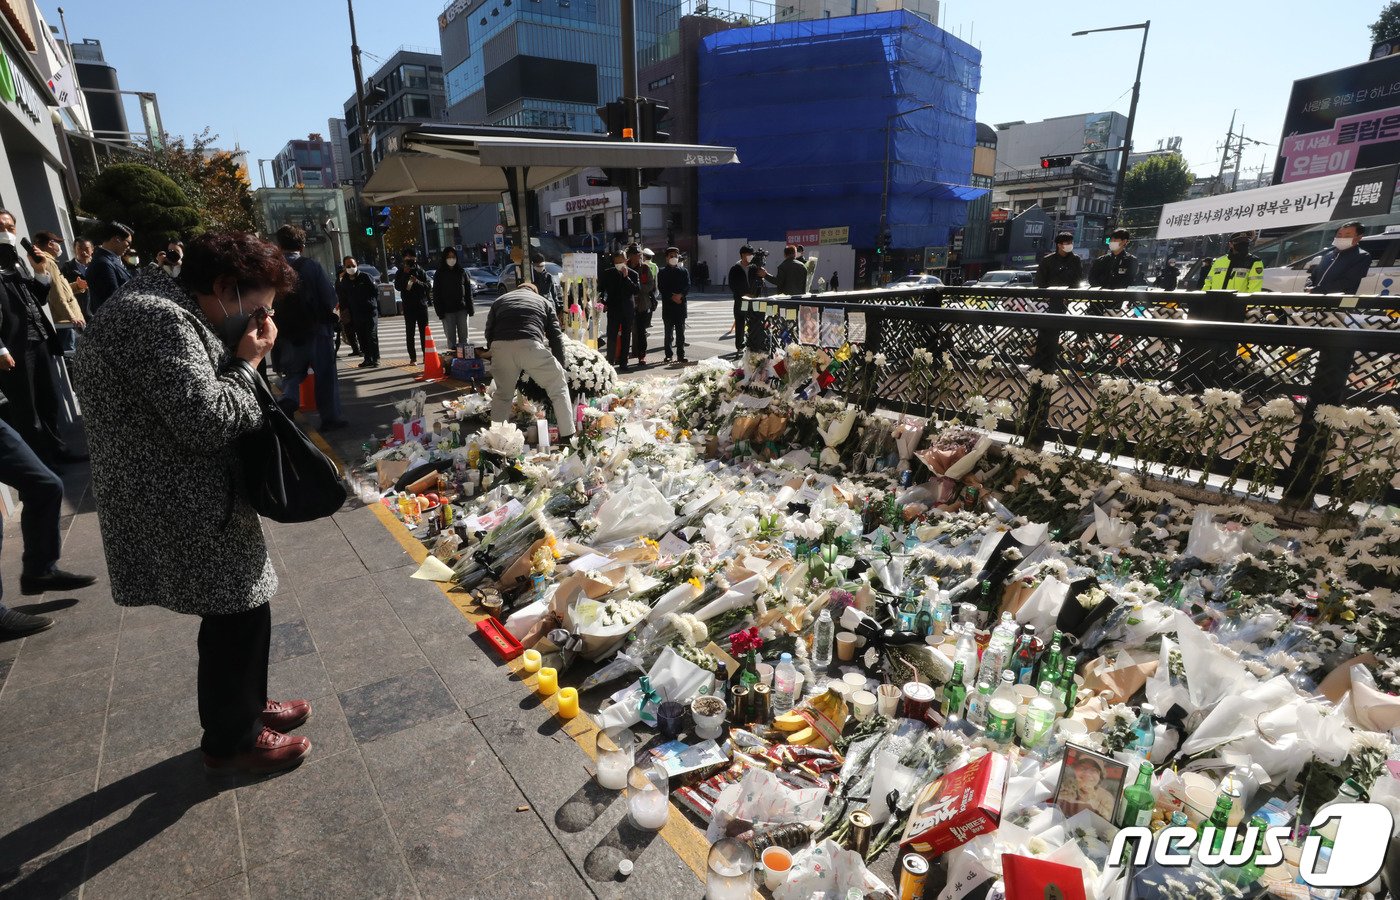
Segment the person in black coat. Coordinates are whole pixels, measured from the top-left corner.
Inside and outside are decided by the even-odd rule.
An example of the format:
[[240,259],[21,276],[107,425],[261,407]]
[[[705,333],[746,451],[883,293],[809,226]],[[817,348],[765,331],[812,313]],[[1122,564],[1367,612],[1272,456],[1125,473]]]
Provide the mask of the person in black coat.
[[98,236],[100,244],[95,250],[87,271],[90,311],[94,312],[124,284],[131,279],[132,275],[121,258],[130,250],[134,237],[132,229],[122,223],[113,221],[106,224]]
[[762,297],[765,281],[776,284],[776,278],[769,275],[767,269],[752,262],[755,256],[754,248],[745,244],[739,251],[739,261],[729,270],[728,280],[733,302],[734,326],[726,335],[734,333],[737,350],[742,351],[745,345],[743,304],[746,297]]
[[[1069,232],[1062,232],[1056,235],[1054,252],[1046,255],[1039,261],[1035,277],[1035,285],[1041,289],[1053,287],[1078,288],[1083,278],[1083,270],[1082,261],[1079,256],[1073,253],[1073,234]],[[1048,303],[1050,312],[1062,313],[1067,310],[1063,299],[1055,299]]]
[[9,402],[0,405],[0,412],[32,450],[48,464],[85,460],[85,456],[70,453],[60,431],[59,422],[62,406],[54,371],[54,358],[61,353],[56,330],[42,308],[47,304],[48,288],[20,266],[20,252],[14,215],[0,209],[0,301],[3,305],[3,321],[0,325],[0,343],[6,350],[0,354],[0,391]]
[[[1092,261],[1088,277],[1089,286],[1106,289],[1123,290],[1139,283],[1139,267],[1137,258],[1126,250],[1132,236],[1127,229],[1119,228],[1110,234],[1109,252]],[[1104,302],[1094,301],[1089,304],[1088,314],[1099,316],[1106,315],[1108,308]]]
[[679,265],[679,250],[673,246],[666,249],[665,265],[659,271],[657,279],[664,329],[664,360],[669,363],[672,359],[672,341],[674,336],[676,349],[680,362],[686,362],[685,323],[687,315],[687,304],[691,281],[688,271]]
[[621,373],[628,370],[627,362],[632,339],[635,314],[635,299],[640,292],[639,275],[627,266],[625,253],[618,252],[613,255],[613,267],[604,271],[599,277],[599,293],[607,311],[606,354],[609,360]]
[[295,411],[301,386],[308,370],[315,372],[314,390],[322,431],[336,430],[349,424],[341,415],[335,340],[339,325],[337,310],[338,296],[329,276],[318,261],[303,255],[307,237],[301,228],[289,224],[278,227],[276,241],[297,278],[295,289],[277,300],[274,306],[280,321],[277,366],[283,377],[283,405]]
[[1156,285],[1163,290],[1171,291],[1176,289],[1180,276],[1180,270],[1176,263],[1174,258],[1168,258],[1165,262],[1158,276]]
[[439,267],[434,276],[432,292],[433,307],[443,326],[445,345],[450,353],[455,353],[456,347],[466,345],[469,341],[469,318],[475,314],[470,278],[460,265],[456,248],[448,247],[443,250]]
[[1358,222],[1350,222],[1338,227],[1332,247],[1314,267],[1310,269],[1305,291],[1318,294],[1340,293],[1356,295],[1373,259],[1367,251],[1360,249],[1359,242],[1365,228]]
[[342,315],[348,319],[363,358],[358,368],[370,368],[379,366],[379,343],[377,331],[378,307],[377,288],[370,276],[358,270],[357,259],[346,256],[343,261],[343,266],[336,283],[336,295]]
[[415,326],[418,333],[419,343],[426,355],[426,334],[428,326],[428,307],[430,280],[425,271],[417,265],[416,249],[409,247],[404,249],[401,264],[394,277],[394,285],[401,298],[404,318],[407,349],[411,364],[417,364],[417,355],[414,342]]

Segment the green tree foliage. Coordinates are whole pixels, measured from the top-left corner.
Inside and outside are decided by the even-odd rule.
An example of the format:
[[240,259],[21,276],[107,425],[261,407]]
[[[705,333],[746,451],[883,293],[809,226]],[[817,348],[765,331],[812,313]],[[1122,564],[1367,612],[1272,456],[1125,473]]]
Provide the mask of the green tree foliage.
[[1122,196],[1125,223],[1131,228],[1153,228],[1159,220],[1162,205],[1183,199],[1194,179],[1181,155],[1173,153],[1152,156],[1132,167],[1126,175]]
[[169,240],[182,238],[195,232],[201,218],[185,193],[170,177],[149,166],[137,163],[119,163],[108,167],[91,181],[83,191],[82,208],[98,220],[119,220],[135,229],[137,246],[148,256],[157,248],[162,249]]
[[1384,7],[1376,21],[1369,26],[1373,43],[1400,37],[1400,0],[1393,0]]

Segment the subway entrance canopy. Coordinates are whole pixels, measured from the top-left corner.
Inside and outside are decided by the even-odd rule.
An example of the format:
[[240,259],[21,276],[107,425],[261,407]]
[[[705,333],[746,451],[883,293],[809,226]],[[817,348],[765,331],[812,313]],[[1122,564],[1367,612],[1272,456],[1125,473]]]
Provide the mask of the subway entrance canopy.
[[[525,193],[587,169],[691,168],[739,163],[737,152],[731,147],[621,141],[606,135],[462,125],[410,125],[391,132],[382,139],[385,154],[361,192],[369,204],[418,206],[501,202],[508,191],[517,212],[523,207]],[[516,215],[520,247],[529,246],[523,234],[525,217]]]

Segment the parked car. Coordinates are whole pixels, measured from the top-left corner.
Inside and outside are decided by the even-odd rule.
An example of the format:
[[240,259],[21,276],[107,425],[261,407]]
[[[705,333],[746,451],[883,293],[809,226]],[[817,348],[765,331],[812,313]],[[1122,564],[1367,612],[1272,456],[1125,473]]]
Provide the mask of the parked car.
[[358,271],[368,275],[377,285],[381,280],[381,274],[379,269],[375,266],[362,263],[358,263]]
[[499,293],[502,289],[499,276],[487,268],[472,267],[467,270],[472,282],[472,287],[475,292],[482,293]]
[[1034,272],[1021,270],[996,270],[982,274],[976,281],[969,282],[964,286],[993,287],[1011,287],[1032,286],[1034,282]]
[[[1387,233],[1363,236],[1359,246],[1372,256],[1371,267],[1358,288],[1358,295],[1372,295],[1400,293],[1400,242],[1400,233]],[[1284,293],[1302,293],[1308,280],[1309,269],[1318,264],[1326,251],[1321,250],[1285,266],[1265,268],[1263,275],[1263,290]]]
[[900,280],[891,282],[885,285],[883,289],[889,289],[915,287],[934,287],[941,286],[945,283],[936,276],[925,274],[915,274],[906,276]]
[[[516,264],[512,263],[504,268],[499,276],[500,290],[510,290],[517,286],[518,276]],[[546,271],[558,278],[562,277],[563,270],[562,266],[546,260],[545,265]]]

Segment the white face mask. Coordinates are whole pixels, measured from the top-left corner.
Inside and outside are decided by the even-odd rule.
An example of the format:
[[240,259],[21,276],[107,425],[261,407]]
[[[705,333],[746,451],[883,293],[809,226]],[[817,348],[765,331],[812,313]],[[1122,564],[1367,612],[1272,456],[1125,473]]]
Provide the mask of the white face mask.
[[1111,241],[1109,245],[1110,251],[1116,253],[1122,250],[1124,245],[1122,241]]
[[615,266],[616,270],[620,272],[625,272],[627,269],[627,265],[624,263],[617,263]]
[[457,261],[455,257],[450,257],[445,260],[445,265],[450,268],[457,266]]
[[162,269],[173,278],[178,276],[181,270],[181,265],[176,265],[172,266],[168,265],[164,265]]
[[1335,237],[1332,243],[1335,248],[1339,250],[1346,250],[1351,248],[1355,244],[1351,238],[1339,237]]
[[542,272],[546,269],[544,263],[536,263],[533,267],[536,272]]
[[140,261],[139,256],[134,255],[130,255],[125,257],[125,261],[128,265],[135,266],[139,265]]
[[18,246],[18,238],[16,234],[12,232],[0,230],[0,243],[7,244],[11,246]]
[[355,266],[350,266],[345,268],[346,274],[352,277],[358,273],[358,268]]
[[1073,252],[1073,244],[1059,244],[1057,248],[1067,254]]

